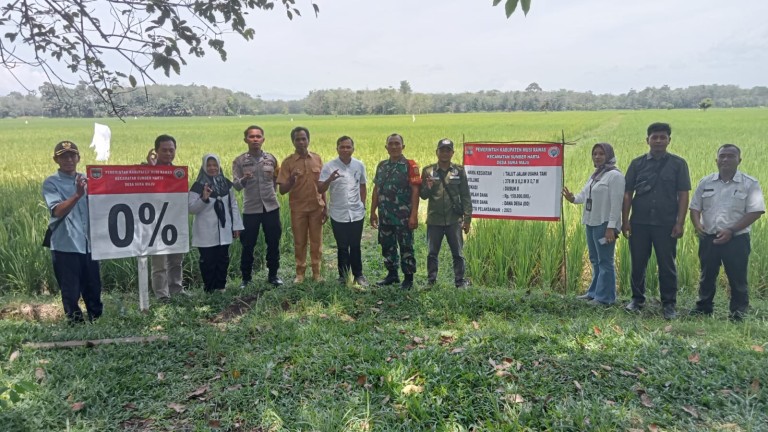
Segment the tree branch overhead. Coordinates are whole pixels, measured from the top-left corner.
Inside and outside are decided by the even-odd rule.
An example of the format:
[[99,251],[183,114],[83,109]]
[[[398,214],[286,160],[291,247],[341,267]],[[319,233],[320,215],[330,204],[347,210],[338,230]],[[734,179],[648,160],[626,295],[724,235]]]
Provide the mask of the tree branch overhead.
[[[270,1],[266,0],[154,0],[146,1],[124,0],[12,0],[0,8],[0,63],[13,74],[15,68],[23,64],[41,70],[48,78],[49,82],[64,86],[84,82],[97,96],[97,100],[108,105],[112,114],[121,116],[123,107],[117,106],[112,98],[113,94],[132,90],[140,83],[154,83],[153,73],[160,69],[167,76],[180,73],[189,56],[203,57],[210,52],[216,52],[224,62],[227,56],[223,34],[234,33],[248,40],[253,39],[255,31],[247,26],[247,14],[255,10],[266,11],[275,9],[275,3],[282,4],[289,19],[302,15],[293,0]],[[314,14],[319,14],[319,6],[310,0]]]

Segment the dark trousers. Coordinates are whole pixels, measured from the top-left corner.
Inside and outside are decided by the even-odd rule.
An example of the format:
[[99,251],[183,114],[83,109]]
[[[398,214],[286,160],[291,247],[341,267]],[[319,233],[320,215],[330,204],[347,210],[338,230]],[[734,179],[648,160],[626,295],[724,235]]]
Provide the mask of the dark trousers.
[[242,277],[242,282],[249,282],[252,278],[252,272],[254,260],[254,251],[257,241],[260,227],[263,227],[265,241],[267,250],[266,255],[267,266],[270,276],[276,275],[279,268],[279,248],[282,231],[279,212],[279,208],[272,211],[258,214],[243,214],[244,231],[240,235],[242,246],[241,260],[240,264]]
[[331,218],[331,223],[333,234],[337,244],[337,260],[339,276],[344,278],[351,271],[354,277],[359,277],[363,275],[361,252],[361,239],[364,222],[364,218],[358,221],[348,222],[337,222]]
[[731,290],[730,309],[731,314],[745,314],[749,304],[747,275],[748,271],[748,260],[751,249],[749,232],[732,238],[729,242],[721,245],[713,245],[714,235],[709,235],[699,239],[700,278],[699,293],[699,299],[696,304],[696,309],[706,312],[712,312],[718,274],[721,263],[725,270]]
[[435,281],[438,274],[438,257],[444,236],[451,250],[455,283],[460,283],[464,281],[465,269],[465,259],[463,255],[463,246],[462,223],[457,223],[445,226],[437,225],[427,225],[427,238],[428,246],[427,269],[429,281]]
[[675,306],[678,286],[676,264],[676,255],[677,239],[671,236],[672,226],[660,226],[631,223],[631,235],[629,241],[632,269],[631,282],[632,298],[639,302],[645,302],[645,282],[646,270],[652,248],[656,256],[658,267],[660,297],[663,304]]
[[225,289],[227,278],[230,259],[229,258],[229,245],[220,245],[211,247],[199,247],[199,266],[204,285],[204,291],[209,292]]
[[89,319],[93,320],[102,315],[103,305],[101,301],[101,293],[102,287],[100,277],[100,269],[99,262],[91,259],[91,253],[86,254],[51,251],[54,274],[61,291],[63,307],[68,319],[73,322],[83,321],[83,315],[78,303],[81,295],[84,301],[88,313]]

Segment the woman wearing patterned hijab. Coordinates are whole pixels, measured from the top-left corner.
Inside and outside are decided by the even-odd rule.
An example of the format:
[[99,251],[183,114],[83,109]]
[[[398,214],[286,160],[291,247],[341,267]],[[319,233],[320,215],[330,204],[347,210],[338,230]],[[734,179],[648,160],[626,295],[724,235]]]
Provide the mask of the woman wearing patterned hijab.
[[206,154],[203,158],[201,167],[198,176],[189,193],[189,210],[194,216],[192,246],[197,247],[200,254],[199,265],[206,293],[225,289],[229,264],[229,246],[244,228],[237,202],[234,196],[231,181],[224,177],[221,171],[220,159],[216,155]]
[[586,237],[592,271],[592,279],[588,292],[576,298],[589,301],[589,305],[610,305],[616,302],[616,278],[614,262],[615,242],[621,227],[621,214],[625,183],[624,175],[616,168],[616,157],[612,146],[607,143],[596,143],[592,149],[592,159],[595,169],[579,194],[575,195],[564,186],[562,193],[563,197],[570,202],[584,205],[582,222],[586,227]]

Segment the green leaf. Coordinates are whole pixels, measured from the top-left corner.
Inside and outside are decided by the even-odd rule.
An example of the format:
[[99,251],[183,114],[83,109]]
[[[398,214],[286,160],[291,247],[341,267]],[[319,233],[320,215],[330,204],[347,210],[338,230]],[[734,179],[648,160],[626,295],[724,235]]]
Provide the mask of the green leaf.
[[531,3],[531,0],[521,0],[521,5],[523,12],[526,16],[529,11]]
[[513,14],[518,4],[519,0],[507,0],[505,4],[505,10],[507,19],[508,18]]
[[137,82],[136,78],[132,75],[128,76],[129,82],[132,88],[134,88],[137,86]]
[[501,1],[502,0],[493,0],[493,6],[497,6]]
[[14,403],[16,403],[20,401],[20,397],[18,393],[16,391],[12,390],[9,393],[9,400]]
[[[178,76],[180,73],[180,64],[174,59],[169,59],[169,62],[171,67]],[[170,74],[166,73],[167,76]]]
[[30,392],[36,389],[36,385],[33,383],[29,381],[19,381],[15,386],[17,392],[21,393]]

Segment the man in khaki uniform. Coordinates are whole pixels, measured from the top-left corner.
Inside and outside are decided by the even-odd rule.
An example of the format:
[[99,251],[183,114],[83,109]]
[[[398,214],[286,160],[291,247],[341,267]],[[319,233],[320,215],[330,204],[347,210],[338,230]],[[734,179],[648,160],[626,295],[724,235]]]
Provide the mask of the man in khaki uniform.
[[[182,264],[185,253],[177,253],[176,254],[154,255],[150,256],[151,268],[151,285],[157,299],[165,303],[170,301],[172,295],[180,294],[185,295],[189,295],[183,288]],[[159,135],[154,142],[154,148],[147,154],[146,163],[151,166],[162,165],[173,165],[177,146],[175,138],[169,135]]]
[[321,270],[322,246],[322,226],[327,218],[325,202],[325,194],[318,191],[318,183],[323,164],[319,155],[308,151],[311,136],[307,128],[297,127],[291,131],[291,138],[296,152],[284,159],[281,165],[277,180],[281,194],[288,193],[295,252],[296,272],[294,283],[303,283],[306,269],[306,255],[307,243],[309,239],[312,274],[313,280],[317,282],[322,281]]

